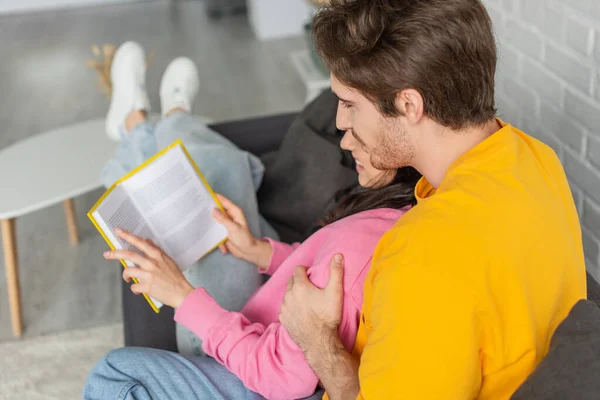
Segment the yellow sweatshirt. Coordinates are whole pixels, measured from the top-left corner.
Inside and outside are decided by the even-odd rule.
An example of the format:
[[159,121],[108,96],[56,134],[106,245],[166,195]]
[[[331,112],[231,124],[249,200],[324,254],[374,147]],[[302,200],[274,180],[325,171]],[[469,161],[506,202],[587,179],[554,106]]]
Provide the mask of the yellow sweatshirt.
[[553,332],[578,300],[586,297],[585,267],[579,221],[564,171],[555,153],[541,142],[500,121],[503,128],[465,154],[453,164],[437,191],[423,178],[417,186],[418,205],[402,217],[379,243],[364,288],[363,312],[353,355],[360,359],[359,375],[361,388],[359,399],[455,400],[470,399],[502,400],[510,397],[547,353]]

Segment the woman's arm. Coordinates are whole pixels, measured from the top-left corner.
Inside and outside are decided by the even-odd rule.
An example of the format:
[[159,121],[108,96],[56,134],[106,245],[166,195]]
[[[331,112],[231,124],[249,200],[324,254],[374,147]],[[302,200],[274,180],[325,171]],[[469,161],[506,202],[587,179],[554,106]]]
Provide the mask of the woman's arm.
[[230,252],[235,256],[250,262],[258,266],[259,272],[271,275],[276,271],[283,262],[301,243],[297,243],[290,245],[268,238],[261,240],[255,236],[250,230],[243,212],[237,205],[223,195],[217,194],[218,199],[222,204],[226,212],[225,213],[218,209],[213,210],[213,217],[227,229],[228,235],[228,241],[223,244],[220,248],[223,254]]
[[[203,288],[198,288],[187,297],[175,313],[175,321],[189,329],[203,340],[203,350],[225,366],[233,373],[241,379],[245,386],[269,399],[280,399],[303,398],[313,394],[317,386],[318,378],[308,364],[302,350],[294,343],[281,323],[264,324],[252,323],[241,313],[227,311],[220,307]],[[352,349],[358,327],[358,317],[360,310],[356,306],[351,296],[345,296],[344,314],[340,328],[340,335]]]
[[300,245],[299,243],[288,244],[265,237],[264,240],[270,244],[272,251],[270,259],[266,268],[259,268],[259,271],[268,275],[272,275],[281,265]]
[[[176,311],[175,320],[188,328],[202,339],[204,351],[221,363],[242,380],[247,387],[268,398],[279,399],[302,398],[311,395],[317,387],[318,379],[313,371],[309,366],[301,349],[294,343],[285,329],[279,322],[267,325],[251,322],[241,313],[229,312],[220,307],[203,288],[199,288],[187,297]],[[359,321],[360,307],[351,290],[343,295],[343,311],[339,334],[345,348],[351,351],[355,341]],[[309,271],[311,282],[318,287],[325,287],[329,278],[329,261],[334,253],[322,251]],[[349,276],[349,280],[345,281],[344,288],[354,288],[353,278]],[[367,265],[356,270],[366,269]]]
[[203,288],[198,288],[188,296],[175,313],[175,321],[189,329],[203,340],[203,348],[206,353],[214,358],[242,380],[245,386],[269,399],[288,399],[309,397],[315,390],[319,380],[306,362],[303,353],[291,339],[280,323],[266,324],[252,323],[240,313],[228,311],[220,307]]
[[273,249],[271,243],[266,240],[261,240],[252,233],[249,226],[243,210],[229,199],[218,193],[216,195],[222,206],[223,210],[219,208],[215,208],[212,213],[215,220],[223,225],[227,231],[228,236],[228,240],[224,243],[220,245],[220,249],[223,254],[229,252],[237,258],[243,259],[256,265],[259,271],[263,273],[268,269],[273,258]]
[[[108,251],[104,254],[107,259],[124,259],[133,262],[139,268],[126,268],[123,273],[124,279],[138,278],[141,282],[131,285],[133,293],[143,293],[177,309],[175,319],[202,338],[204,350],[224,365],[241,379],[247,387],[269,398],[278,399],[300,398],[312,395],[319,380],[307,363],[302,351],[292,340],[279,322],[270,324],[252,323],[240,313],[230,312],[220,307],[203,288],[194,289],[187,281],[174,261],[153,243],[117,229],[117,235],[137,248],[140,252],[125,250]],[[357,332],[360,309],[351,292],[344,293],[343,313],[339,331],[346,349],[352,349]],[[322,288],[327,284],[329,273],[329,260],[334,253],[330,251],[320,251],[309,271],[310,279],[315,286]],[[343,288],[355,288],[355,276],[348,281],[345,275]],[[332,247],[340,247],[344,251],[344,246],[335,241],[326,243]],[[347,270],[353,269],[348,259]],[[360,262],[358,257],[354,262]]]

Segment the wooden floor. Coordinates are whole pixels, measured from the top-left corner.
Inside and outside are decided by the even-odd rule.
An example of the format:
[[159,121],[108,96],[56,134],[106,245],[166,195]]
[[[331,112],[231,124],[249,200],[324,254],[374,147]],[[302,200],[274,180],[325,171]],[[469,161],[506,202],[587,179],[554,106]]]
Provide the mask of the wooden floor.
[[[199,65],[201,88],[194,112],[218,121],[301,109],[305,94],[301,81],[291,66],[288,52],[305,47],[303,37],[263,42],[255,39],[245,16],[227,17],[217,21],[207,18],[202,1],[161,0],[153,2],[48,12],[0,18],[0,149],[25,138],[63,125],[104,116],[108,105],[108,99],[95,88],[96,73],[84,67],[84,61],[91,56],[90,46],[95,43],[120,43],[127,40],[137,40],[155,57],[148,73],[148,89],[154,110],[159,111],[158,87],[161,75],[171,58],[183,55],[190,57]],[[16,219],[25,337],[66,330],[114,323],[121,319],[119,284],[120,270],[115,263],[107,263],[100,257],[106,246],[84,215],[101,193],[97,192],[75,199],[81,241],[78,247],[71,249],[62,204]],[[3,262],[0,258],[0,341],[12,339]],[[0,182],[0,194],[10,188],[10,182]],[[68,146],[69,142],[55,145]]]

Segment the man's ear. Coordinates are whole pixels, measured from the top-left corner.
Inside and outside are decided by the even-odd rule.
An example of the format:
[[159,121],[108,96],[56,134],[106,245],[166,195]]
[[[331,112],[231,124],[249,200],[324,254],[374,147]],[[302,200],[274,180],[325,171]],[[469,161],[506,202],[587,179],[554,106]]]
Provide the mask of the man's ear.
[[396,95],[395,103],[397,108],[407,120],[411,124],[416,124],[420,122],[424,114],[424,105],[422,96],[416,89],[404,89]]

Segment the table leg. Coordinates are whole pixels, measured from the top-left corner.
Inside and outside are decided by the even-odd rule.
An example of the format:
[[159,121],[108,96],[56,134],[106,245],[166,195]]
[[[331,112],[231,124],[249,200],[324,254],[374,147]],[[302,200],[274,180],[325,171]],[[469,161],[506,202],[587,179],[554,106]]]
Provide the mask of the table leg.
[[21,303],[18,270],[18,262],[16,238],[15,225],[15,219],[7,219],[1,221],[1,225],[6,276],[7,281],[12,327],[14,336],[20,337],[23,331],[22,324]]
[[68,229],[70,242],[71,246],[76,246],[79,242],[79,236],[76,217],[75,210],[74,199],[68,199],[63,202],[64,207],[66,216],[66,220]]

